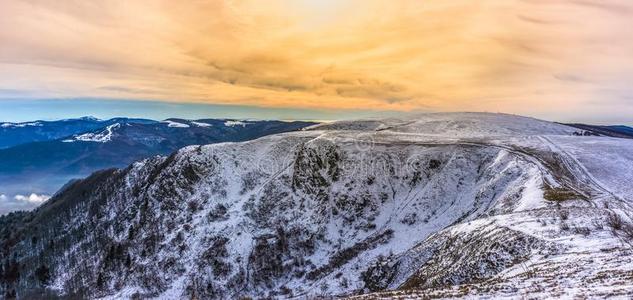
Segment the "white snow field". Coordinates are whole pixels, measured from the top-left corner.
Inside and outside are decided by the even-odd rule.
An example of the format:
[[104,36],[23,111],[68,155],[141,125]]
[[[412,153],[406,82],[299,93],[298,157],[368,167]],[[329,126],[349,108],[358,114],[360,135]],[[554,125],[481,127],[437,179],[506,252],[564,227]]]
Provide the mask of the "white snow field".
[[116,123],[106,127],[103,131],[96,133],[87,133],[74,136],[70,139],[63,140],[63,142],[71,143],[76,141],[87,142],[107,143],[107,142],[111,141],[113,134],[116,129],[121,127],[121,123]]
[[[71,234],[90,223],[95,233],[87,233],[72,247],[65,248],[59,267],[52,286],[61,293],[70,293],[79,281],[95,286],[92,296],[108,299],[143,297],[158,299],[192,298],[205,299],[265,298],[308,299],[316,297],[349,297],[363,299],[410,298],[629,298],[633,296],[633,209],[633,140],[571,135],[575,129],[558,124],[512,115],[480,113],[423,114],[413,119],[333,122],[302,131],[269,136],[248,142],[186,147],[169,158],[159,157],[141,161],[124,170],[119,170],[95,184],[93,188],[104,193],[92,194],[64,215],[66,233]],[[120,246],[129,258],[124,267],[107,261],[107,249]],[[62,191],[55,201],[68,201],[75,190]],[[109,240],[105,247],[94,240]]]
[[162,122],[165,123],[166,123],[168,127],[183,128],[189,128],[190,126],[190,125],[173,121],[169,120],[166,120]]

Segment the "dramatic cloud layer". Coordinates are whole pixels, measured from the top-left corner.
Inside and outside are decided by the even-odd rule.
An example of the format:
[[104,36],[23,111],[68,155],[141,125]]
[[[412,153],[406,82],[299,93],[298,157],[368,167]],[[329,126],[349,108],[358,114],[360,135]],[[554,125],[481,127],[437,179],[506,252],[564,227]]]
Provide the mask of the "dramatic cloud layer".
[[0,7],[0,98],[98,97],[179,101],[299,108],[405,110],[480,110],[513,112],[555,118],[567,115],[588,116],[626,116],[633,113],[633,30],[633,2],[626,0],[405,0],[400,1],[302,0],[257,1],[253,0],[193,1],[139,0],[83,1],[3,0]]

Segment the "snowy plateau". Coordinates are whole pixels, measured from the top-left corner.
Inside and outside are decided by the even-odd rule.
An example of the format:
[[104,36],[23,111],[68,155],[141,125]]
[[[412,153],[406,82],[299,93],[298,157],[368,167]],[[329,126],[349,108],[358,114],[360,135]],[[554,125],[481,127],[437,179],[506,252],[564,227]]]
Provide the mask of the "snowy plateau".
[[186,147],[168,157],[159,156],[134,163],[126,169],[103,170],[65,187],[36,210],[0,217],[0,259],[2,270],[0,294],[24,299],[42,298],[161,299],[304,299],[348,297],[354,299],[515,298],[617,298],[633,298],[633,139],[575,135],[577,128],[520,116],[482,113],[439,113],[401,120],[395,119],[325,123],[300,131],[272,135],[250,141]]

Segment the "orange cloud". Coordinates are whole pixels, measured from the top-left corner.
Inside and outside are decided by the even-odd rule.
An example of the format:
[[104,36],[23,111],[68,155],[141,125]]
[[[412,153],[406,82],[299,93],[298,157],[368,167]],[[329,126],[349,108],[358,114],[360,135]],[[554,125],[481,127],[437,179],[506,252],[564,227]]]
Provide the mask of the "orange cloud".
[[629,102],[633,91],[628,79],[633,76],[633,40],[629,28],[633,28],[633,4],[623,0],[489,0],[485,1],[453,0],[352,1],[284,0],[269,1],[241,0],[176,2],[170,1],[74,1],[4,0],[0,6],[0,89],[22,90],[30,97],[96,97],[144,99],[301,108],[401,110],[490,110],[534,114],[573,107],[580,113],[592,113],[597,100],[608,99],[629,113],[633,111]]

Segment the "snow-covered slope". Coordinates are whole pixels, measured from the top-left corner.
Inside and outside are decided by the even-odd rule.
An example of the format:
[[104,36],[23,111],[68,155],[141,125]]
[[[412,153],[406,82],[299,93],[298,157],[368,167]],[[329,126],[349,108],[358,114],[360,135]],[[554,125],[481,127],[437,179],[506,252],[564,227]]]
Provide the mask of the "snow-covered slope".
[[504,114],[482,113],[435,113],[431,114],[422,114],[412,118],[400,119],[369,120],[353,121],[342,121],[318,125],[311,128],[315,130],[353,130],[376,131],[386,130],[394,132],[414,133],[420,135],[431,135],[441,137],[482,137],[536,135],[569,135],[578,130],[571,127],[527,117]]
[[3,262],[19,264],[20,274],[2,282],[3,291],[24,296],[49,293],[111,299],[143,297],[160,298],[233,299],[243,297],[308,298],[318,296],[401,297],[518,297],[529,291],[537,297],[632,295],[633,264],[628,254],[633,237],[630,190],[620,184],[632,179],[633,159],[628,141],[607,138],[572,136],[573,128],[517,116],[486,114],[439,114],[406,121],[397,120],[337,122],[304,131],[270,136],[247,142],[186,147],[170,157],[156,157],[135,164],[126,169],[103,171],[65,188],[35,212],[1,219],[11,230],[2,242]]
[[76,141],[89,142],[106,143],[111,141],[114,130],[122,126],[120,123],[116,123],[106,127],[106,128],[101,131],[97,132],[91,132],[77,135],[70,139],[66,139],[61,142],[74,142]]

